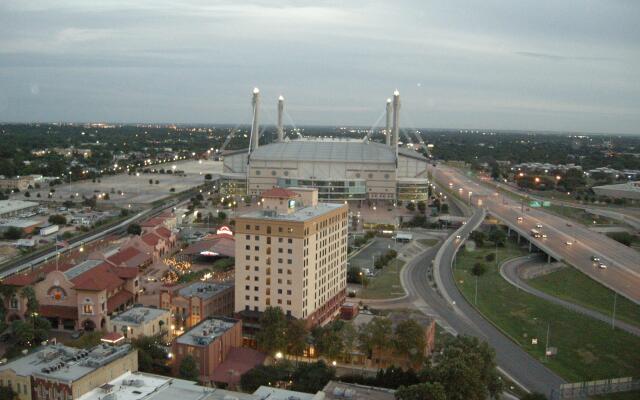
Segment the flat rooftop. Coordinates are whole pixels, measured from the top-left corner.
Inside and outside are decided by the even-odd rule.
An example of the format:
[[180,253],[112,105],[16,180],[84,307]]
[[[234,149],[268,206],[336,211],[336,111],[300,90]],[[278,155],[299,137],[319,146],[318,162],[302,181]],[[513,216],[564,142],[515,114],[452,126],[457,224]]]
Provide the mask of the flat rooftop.
[[0,367],[0,371],[10,369],[20,376],[35,376],[67,382],[74,381],[111,362],[128,354],[131,350],[130,345],[115,346],[99,345],[90,349],[79,349],[57,344],[44,346],[29,354]]
[[261,386],[252,394],[263,400],[289,400],[293,399],[300,400],[311,400],[322,399],[318,395],[309,393],[299,392],[267,386]]
[[199,386],[194,382],[162,376],[137,372],[128,372],[104,385],[84,394],[78,400],[179,400],[261,400],[256,396],[249,394]]
[[221,336],[240,321],[230,318],[218,317],[204,320],[194,327],[180,336],[176,339],[177,343],[194,346],[207,346],[216,339]]
[[28,208],[35,207],[39,206],[39,203],[19,200],[0,200],[0,214],[8,213],[17,211]]
[[395,400],[394,390],[390,389],[341,382],[335,381],[329,381],[322,391],[324,394],[323,400],[349,399],[354,400]]
[[28,219],[11,219],[0,223],[1,228],[2,227],[7,227],[26,228],[33,227],[41,224],[42,220]]
[[276,213],[271,210],[260,210],[241,215],[240,218],[247,218],[268,220],[281,221],[286,221],[303,222],[317,217],[345,206],[343,203],[319,203],[315,206],[302,207],[289,214],[280,214]]
[[234,285],[230,283],[216,283],[200,282],[196,282],[188,286],[181,288],[178,292],[180,296],[187,297],[198,297],[204,299],[208,299],[232,287]]
[[111,318],[111,321],[119,323],[125,323],[129,325],[134,325],[136,326],[144,324],[150,321],[153,321],[162,316],[170,313],[169,310],[156,308],[144,307],[134,307],[117,315],[117,316]]

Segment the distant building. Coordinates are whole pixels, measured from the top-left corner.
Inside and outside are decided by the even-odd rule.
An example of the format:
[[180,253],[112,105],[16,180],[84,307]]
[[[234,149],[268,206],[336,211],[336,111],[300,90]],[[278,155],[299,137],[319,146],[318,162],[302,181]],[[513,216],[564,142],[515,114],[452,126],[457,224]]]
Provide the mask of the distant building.
[[621,199],[640,200],[640,181],[624,183],[592,187],[592,188],[596,195],[608,197]]
[[252,212],[236,217],[235,311],[245,322],[256,321],[267,306],[280,307],[288,316],[306,320],[311,325],[317,325],[336,315],[346,296],[347,238],[348,208],[346,204],[318,203],[317,190],[304,188],[290,189],[276,188],[262,193],[262,210]]
[[174,316],[174,320],[170,323],[177,329],[187,329],[198,324],[202,320],[210,317],[221,316],[232,316],[234,311],[234,285],[230,283],[195,282],[185,286],[174,288],[163,288],[160,292],[159,304],[163,308],[169,309]]
[[18,200],[0,200],[0,218],[7,218],[16,217],[22,214],[29,213],[33,213],[38,211],[39,204],[35,202],[24,201]]
[[128,345],[116,346],[99,345],[90,349],[78,349],[57,344],[44,346],[27,355],[14,360],[0,367],[0,385],[9,387],[17,393],[20,400],[69,400],[78,399],[86,393],[108,382],[114,377],[138,369],[138,353]]
[[26,176],[22,176],[10,178],[5,178],[4,176],[0,177],[0,190],[10,190],[17,189],[21,191],[27,190],[35,185],[35,180],[33,176],[28,175]]
[[171,315],[170,311],[165,309],[152,308],[148,307],[134,307],[114,316],[109,319],[108,330],[114,333],[122,333],[125,338],[138,338],[142,336],[154,336],[170,332]]
[[11,228],[16,228],[20,230],[24,234],[31,234],[35,232],[41,223],[41,220],[27,219],[12,219],[0,223],[0,233],[4,232]]
[[[243,353],[244,350],[253,354],[260,354],[251,349],[242,349],[242,321],[230,318],[218,317],[204,320],[174,340],[172,346],[174,374],[177,374],[181,362],[187,355],[191,355],[195,360],[200,372],[199,381],[205,383],[239,381],[240,375],[260,363],[264,361],[264,355],[258,358]],[[238,364],[233,371],[224,370],[222,374],[214,375],[232,355],[237,363],[243,360],[254,360],[248,364]],[[235,356],[232,352],[235,348],[241,352]]]

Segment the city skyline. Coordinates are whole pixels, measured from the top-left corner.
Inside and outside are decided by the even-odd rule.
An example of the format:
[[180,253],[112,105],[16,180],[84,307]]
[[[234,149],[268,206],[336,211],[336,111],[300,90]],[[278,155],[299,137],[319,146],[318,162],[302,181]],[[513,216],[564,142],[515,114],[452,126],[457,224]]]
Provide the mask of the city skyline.
[[569,2],[559,5],[548,2],[527,2],[514,7],[502,1],[450,5],[442,2],[403,2],[392,5],[367,2],[246,2],[241,5],[226,1],[165,3],[124,1],[98,5],[72,1],[58,3],[9,1],[0,6],[0,122],[74,122],[97,121],[131,123],[250,124],[250,92],[255,85],[261,88],[264,125],[275,125],[278,95],[286,96],[286,126],[336,125],[383,127],[385,100],[396,87],[403,95],[404,128],[525,130],[636,134],[640,100],[639,57],[636,41],[640,33],[633,20],[640,6],[628,1],[605,2]]

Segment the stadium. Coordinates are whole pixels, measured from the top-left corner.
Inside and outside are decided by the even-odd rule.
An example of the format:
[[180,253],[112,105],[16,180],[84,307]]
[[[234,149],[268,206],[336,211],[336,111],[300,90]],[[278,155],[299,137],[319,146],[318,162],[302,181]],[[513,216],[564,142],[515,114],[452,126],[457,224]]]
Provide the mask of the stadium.
[[294,140],[285,139],[283,134],[282,115],[284,105],[282,96],[278,100],[277,140],[271,144],[259,145],[259,131],[258,114],[260,101],[259,92],[256,88],[253,95],[253,117],[249,148],[226,152],[223,156],[223,173],[220,178],[230,193],[258,196],[264,191],[277,187],[313,187],[319,189],[319,199],[330,201],[350,201],[381,200],[390,202],[427,199],[428,182],[426,174],[428,159],[415,150],[399,146],[399,116],[400,102],[399,93],[395,91],[393,100],[387,100],[386,143],[372,142],[367,136],[363,139],[320,139],[302,138]]

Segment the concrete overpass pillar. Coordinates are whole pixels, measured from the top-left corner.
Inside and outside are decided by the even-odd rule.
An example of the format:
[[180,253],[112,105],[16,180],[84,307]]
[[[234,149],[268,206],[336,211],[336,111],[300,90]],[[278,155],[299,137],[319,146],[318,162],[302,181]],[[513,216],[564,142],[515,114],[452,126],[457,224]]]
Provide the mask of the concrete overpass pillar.
[[531,254],[532,250],[532,243],[533,242],[529,241],[529,251]]
[[550,264],[552,259],[550,255],[547,255],[547,264]]
[[510,237],[511,235],[511,230],[509,226],[508,228],[507,237]]

